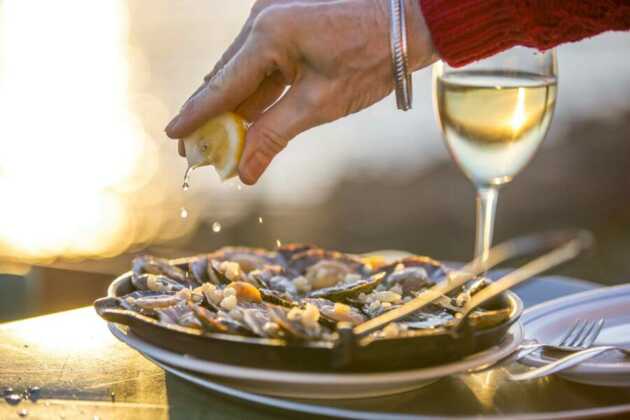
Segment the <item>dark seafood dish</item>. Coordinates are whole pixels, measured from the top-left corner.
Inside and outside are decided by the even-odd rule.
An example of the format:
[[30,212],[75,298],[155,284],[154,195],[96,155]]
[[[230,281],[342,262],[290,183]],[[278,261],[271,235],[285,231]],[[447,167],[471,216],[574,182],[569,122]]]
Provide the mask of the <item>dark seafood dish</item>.
[[[431,258],[420,256],[410,256],[390,263],[379,257],[360,257],[310,246],[290,244],[273,251],[240,247],[226,247],[210,254],[197,256],[179,264],[147,255],[134,259],[131,277],[132,292],[112,298],[111,305],[154,319],[161,325],[183,328],[198,335],[219,333],[284,340],[288,342],[332,342],[338,339],[337,324],[341,322],[357,325],[399,306],[422,293],[437,282],[447,279],[454,271]],[[481,277],[470,281],[463,287],[423,309],[372,334],[370,339],[383,340],[428,334],[446,329],[474,294],[485,287],[489,281]],[[493,327],[507,320],[513,308],[478,309],[469,318],[471,324],[480,329]]]

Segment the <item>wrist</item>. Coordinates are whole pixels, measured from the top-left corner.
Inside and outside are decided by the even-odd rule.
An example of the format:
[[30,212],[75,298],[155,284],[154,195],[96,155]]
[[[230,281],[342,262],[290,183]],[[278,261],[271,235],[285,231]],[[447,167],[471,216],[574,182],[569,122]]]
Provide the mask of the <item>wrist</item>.
[[408,59],[409,71],[413,72],[429,65],[438,60],[439,57],[423,14],[418,0],[403,0],[405,7],[405,16],[407,28],[408,50]]

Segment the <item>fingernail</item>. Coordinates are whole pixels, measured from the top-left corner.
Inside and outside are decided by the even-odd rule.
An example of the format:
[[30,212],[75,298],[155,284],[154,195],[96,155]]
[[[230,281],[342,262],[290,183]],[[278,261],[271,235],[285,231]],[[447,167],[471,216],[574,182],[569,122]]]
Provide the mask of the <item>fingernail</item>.
[[168,133],[176,126],[179,119],[179,114],[173,118],[166,127],[165,130]]
[[259,152],[255,152],[240,166],[239,171],[239,175],[241,179],[245,184],[250,185],[254,184],[257,180],[260,175],[264,170],[266,165],[264,163],[264,156]]

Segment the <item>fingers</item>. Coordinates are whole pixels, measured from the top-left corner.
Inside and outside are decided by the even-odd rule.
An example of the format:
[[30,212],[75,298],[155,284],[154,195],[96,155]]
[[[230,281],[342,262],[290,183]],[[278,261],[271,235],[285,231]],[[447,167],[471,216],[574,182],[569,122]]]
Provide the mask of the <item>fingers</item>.
[[208,81],[222,68],[228,63],[241,48],[245,42],[251,31],[253,22],[262,9],[261,7],[254,7],[250,15],[237,36],[232,43],[217,62],[210,73],[203,77],[203,82],[193,93],[189,98],[190,99],[203,89]]
[[254,40],[250,39],[232,59],[212,77],[200,91],[186,102],[179,114],[169,124],[166,128],[167,135],[172,138],[181,138],[186,136],[203,124],[207,120],[221,113],[233,110],[248,97],[254,93],[265,77],[273,71],[274,61],[271,55]]
[[[282,94],[286,87],[283,76],[278,72],[274,72],[271,76],[265,79],[254,93],[241,104],[237,107],[236,112],[250,122],[255,122],[269,106],[273,104]],[[186,155],[183,141],[179,140],[178,145],[178,154],[184,158]]]
[[271,106],[282,94],[287,86],[281,73],[276,71],[264,80],[256,91],[242,103],[237,107],[236,112],[250,122],[255,122],[269,106]]
[[317,107],[310,106],[304,101],[299,88],[294,87],[274,105],[263,114],[248,130],[245,147],[239,168],[239,175],[242,182],[248,185],[252,185],[257,181],[276,155],[285,148],[289,141],[300,133],[319,124],[320,122]]

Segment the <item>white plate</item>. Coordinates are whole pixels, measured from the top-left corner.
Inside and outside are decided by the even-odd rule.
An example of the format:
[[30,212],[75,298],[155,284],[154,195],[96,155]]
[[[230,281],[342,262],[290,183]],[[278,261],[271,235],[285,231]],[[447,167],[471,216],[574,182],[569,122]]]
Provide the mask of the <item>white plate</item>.
[[[622,285],[584,292],[553,300],[533,307],[524,312],[522,319],[527,339],[535,339],[542,343],[557,344],[559,339],[578,319],[591,320],[606,318],[606,323],[594,345],[630,345],[630,285]],[[557,374],[566,379],[586,384],[608,386],[630,386],[630,358],[625,358],[620,352],[607,352],[590,361]],[[532,366],[540,366],[550,361],[538,353],[523,358],[522,363]]]
[[[378,412],[371,403],[367,410],[343,408],[327,404],[324,400],[321,405],[317,402],[309,403],[292,400],[275,398],[253,393],[230,387],[209,380],[207,376],[203,376],[176,368],[144,356],[166,371],[181,379],[201,387],[229,397],[236,398],[252,403],[285,410],[327,417],[372,420],[388,419],[393,420],[452,418],[443,416],[427,416],[398,412]],[[510,420],[572,420],[580,418],[591,418],[627,414],[630,410],[630,404],[578,410],[530,413],[519,415],[510,415]],[[457,420],[473,419],[477,420],[481,416],[457,416]],[[506,419],[504,415],[484,415],[483,418]],[[393,407],[394,411],[400,407]]]
[[517,323],[511,327],[499,345],[456,362],[433,367],[403,371],[365,374],[349,373],[327,373],[295,372],[243,367],[207,361],[169,351],[145,342],[131,333],[110,322],[109,327],[113,335],[142,354],[165,364],[193,372],[211,376],[213,381],[227,386],[261,394],[294,398],[331,399],[365,398],[395,394],[418,388],[434,382],[444,377],[465,372],[494,362],[512,353],[521,341],[523,335],[521,325]]

